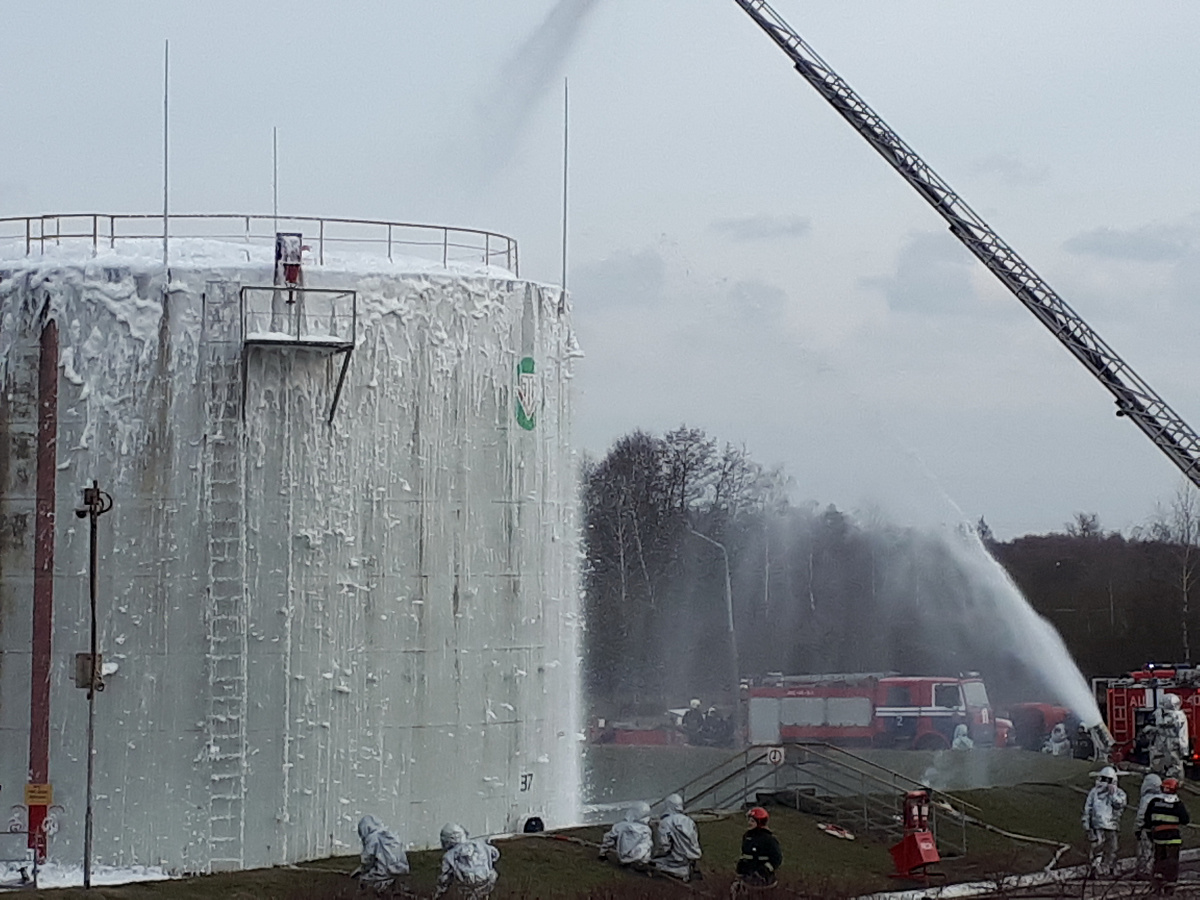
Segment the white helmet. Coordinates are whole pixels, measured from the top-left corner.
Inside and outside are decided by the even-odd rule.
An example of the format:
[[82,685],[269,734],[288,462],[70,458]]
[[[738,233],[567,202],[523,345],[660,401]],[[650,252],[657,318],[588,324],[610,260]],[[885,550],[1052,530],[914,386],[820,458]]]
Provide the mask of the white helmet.
[[1115,783],[1117,779],[1118,775],[1117,771],[1111,766],[1105,766],[1095,774],[1098,779]]
[[624,811],[624,820],[627,822],[638,822],[647,823],[651,815],[651,808],[649,804],[644,801],[637,801]]
[[468,839],[468,833],[462,826],[455,823],[448,823],[442,827],[440,834],[440,841],[442,848],[447,850],[464,842]]

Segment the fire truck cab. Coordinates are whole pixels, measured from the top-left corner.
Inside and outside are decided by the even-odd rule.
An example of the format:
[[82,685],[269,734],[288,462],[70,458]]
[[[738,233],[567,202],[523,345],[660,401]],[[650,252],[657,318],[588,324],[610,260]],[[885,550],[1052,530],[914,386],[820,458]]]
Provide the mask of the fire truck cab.
[[1197,749],[1198,725],[1200,718],[1200,671],[1187,664],[1148,664],[1143,669],[1118,678],[1097,679],[1093,686],[1097,693],[1104,692],[1108,727],[1114,742],[1112,753],[1114,761],[1131,760],[1146,763],[1149,740],[1146,728],[1154,723],[1154,715],[1163,694],[1175,694],[1180,697],[1183,711],[1188,721],[1189,743],[1192,749],[1189,768],[1195,767],[1200,761],[1200,753]]
[[932,750],[949,748],[957,725],[965,724],[973,741],[980,746],[1003,746],[1006,729],[998,727],[983,681],[974,674],[956,677],[904,676],[886,673],[791,676],[775,676],[749,687],[749,743],[766,746],[790,741],[817,740],[849,746],[869,746]]

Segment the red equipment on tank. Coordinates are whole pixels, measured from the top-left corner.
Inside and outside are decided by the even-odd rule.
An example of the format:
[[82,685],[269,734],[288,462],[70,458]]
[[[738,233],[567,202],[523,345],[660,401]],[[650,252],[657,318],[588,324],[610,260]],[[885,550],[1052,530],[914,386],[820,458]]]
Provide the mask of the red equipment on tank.
[[933,834],[929,831],[929,793],[923,789],[905,793],[903,810],[904,838],[890,849],[896,870],[890,877],[926,880],[932,875],[941,875],[927,871],[928,866],[941,860]]

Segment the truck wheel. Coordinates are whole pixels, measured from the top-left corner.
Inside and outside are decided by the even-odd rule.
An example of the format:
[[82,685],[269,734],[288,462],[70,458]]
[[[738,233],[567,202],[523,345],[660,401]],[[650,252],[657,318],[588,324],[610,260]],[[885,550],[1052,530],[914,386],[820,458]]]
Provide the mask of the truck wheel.
[[945,737],[937,733],[931,732],[922,735],[915,740],[914,748],[918,750],[943,750],[948,749],[949,744]]

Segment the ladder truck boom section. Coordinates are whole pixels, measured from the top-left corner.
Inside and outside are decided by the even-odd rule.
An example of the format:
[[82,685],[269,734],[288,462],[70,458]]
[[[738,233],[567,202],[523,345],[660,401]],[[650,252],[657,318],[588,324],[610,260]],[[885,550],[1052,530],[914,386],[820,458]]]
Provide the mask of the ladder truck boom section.
[[1192,483],[1200,487],[1200,438],[1168,405],[979,215],[858,96],[851,87],[763,0],[735,0],[794,63],[795,68],[874,149],[948,222],[951,231],[1055,336],[1115,397],[1118,416],[1128,416],[1179,468]]

